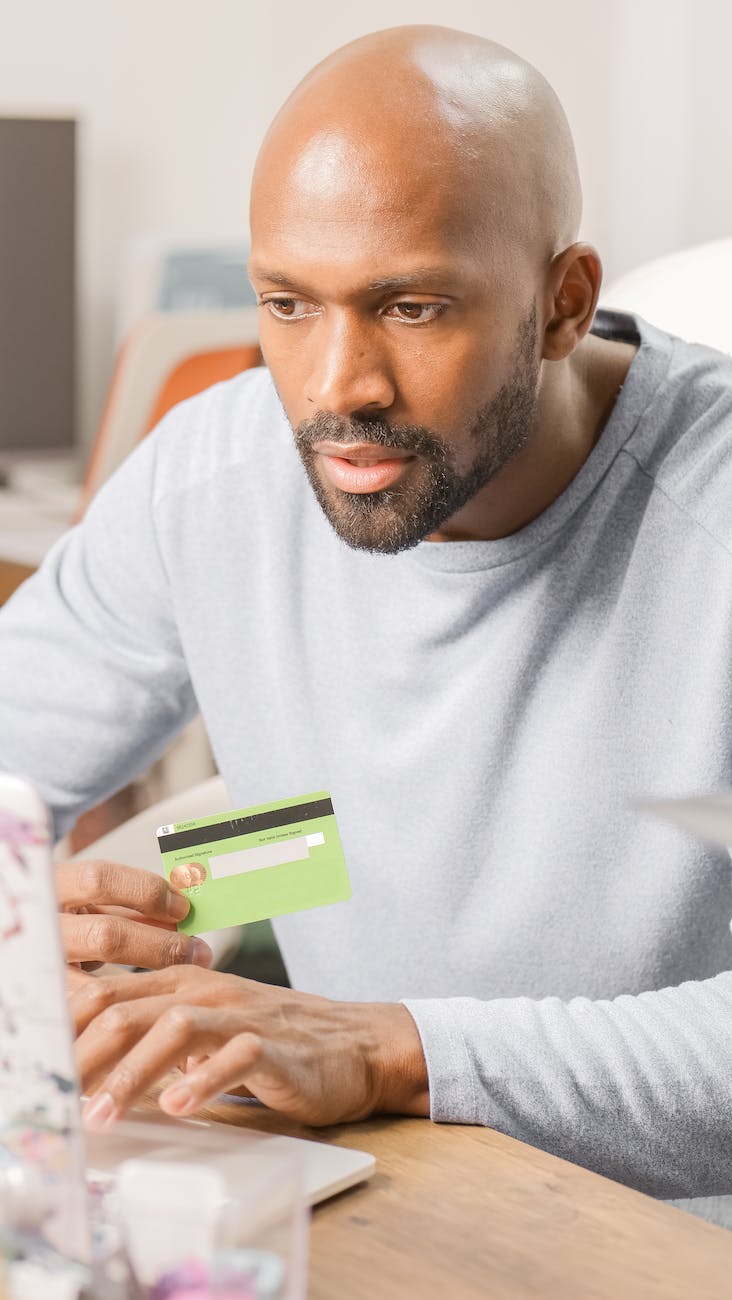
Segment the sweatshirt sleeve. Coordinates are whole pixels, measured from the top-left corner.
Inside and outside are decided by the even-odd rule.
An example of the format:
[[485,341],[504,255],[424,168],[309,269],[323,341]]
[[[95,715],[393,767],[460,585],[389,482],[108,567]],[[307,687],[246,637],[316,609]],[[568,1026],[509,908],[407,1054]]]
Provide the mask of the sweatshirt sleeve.
[[166,572],[155,531],[154,505],[157,438],[153,433],[139,447],[95,497],[81,525],[70,530],[50,551],[38,572],[22,586],[0,612],[0,769],[32,779],[51,809],[56,837],[63,835],[78,815],[141,773],[164,749],[172,736],[196,713],[196,703],[180,646]]
[[732,971],[707,980],[605,1000],[516,997],[483,1001],[466,998],[404,1001],[419,1031],[428,1064],[432,1120],[485,1125],[657,1197],[715,1196],[732,1190]]

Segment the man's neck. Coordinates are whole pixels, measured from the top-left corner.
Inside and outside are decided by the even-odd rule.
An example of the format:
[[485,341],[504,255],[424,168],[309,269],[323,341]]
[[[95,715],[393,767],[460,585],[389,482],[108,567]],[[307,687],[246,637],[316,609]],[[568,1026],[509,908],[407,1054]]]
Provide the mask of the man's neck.
[[592,451],[606,425],[637,349],[634,344],[605,340],[589,334],[564,363],[543,363],[536,428],[522,451],[459,511],[426,541],[495,540],[519,531],[543,513],[571,482]]

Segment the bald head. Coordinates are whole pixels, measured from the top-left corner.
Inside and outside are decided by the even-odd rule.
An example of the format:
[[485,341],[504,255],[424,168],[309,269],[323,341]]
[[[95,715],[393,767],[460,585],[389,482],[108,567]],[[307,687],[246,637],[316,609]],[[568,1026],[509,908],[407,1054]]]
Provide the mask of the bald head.
[[[250,275],[260,303],[260,344],[316,496],[332,525],[350,545],[393,551],[414,544],[444,524],[453,536],[491,536],[523,512],[515,500],[505,514],[501,486],[514,472],[522,483],[524,458],[542,421],[549,432],[570,427],[565,409],[585,369],[569,361],[590,328],[602,270],[594,249],[576,242],[581,197],[568,122],[552,90],[534,69],[506,49],[486,40],[436,27],[406,27],[368,35],[331,55],[303,80],[277,115],[259,153],[252,190]],[[560,363],[549,378],[544,362]]]
[[[438,27],[416,26],[391,29],[362,37],[330,55],[306,76],[279,112],[266,136],[257,162],[252,195],[252,219],[256,222],[260,200],[268,206],[284,188],[291,200],[336,202],[343,188],[360,182],[375,217],[387,214],[391,197],[397,204],[408,190],[429,198],[437,218],[449,223],[451,234],[470,240],[500,239],[546,260],[576,239],[581,209],[581,195],[573,144],[566,118],[555,93],[537,70],[504,47],[482,38]],[[435,189],[445,200],[437,212]]]

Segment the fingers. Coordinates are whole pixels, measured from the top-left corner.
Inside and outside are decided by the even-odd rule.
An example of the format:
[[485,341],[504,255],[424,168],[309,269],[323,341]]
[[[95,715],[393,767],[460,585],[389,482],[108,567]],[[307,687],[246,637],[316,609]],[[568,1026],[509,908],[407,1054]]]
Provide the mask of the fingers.
[[87,984],[97,982],[92,980],[91,976],[83,971],[78,967],[68,965],[65,969],[67,995],[70,999],[78,992],[86,988]]
[[68,961],[75,962],[99,961],[130,965],[156,970],[169,966],[189,964],[210,967],[214,958],[208,945],[202,939],[105,912],[83,914],[62,912],[60,918],[62,936]]
[[[104,1012],[78,1041],[82,1079],[102,1080],[98,1089],[86,1104],[83,1117],[85,1126],[95,1131],[107,1128],[187,1054],[213,1051],[240,1028],[241,1022],[234,1013],[184,1005],[170,1005],[167,997],[133,1004],[118,1004]],[[147,1031],[111,1070],[107,1071],[104,1062],[112,1057],[118,1057],[124,1043],[138,1037],[143,1023],[150,1025]],[[107,1043],[99,1032],[106,1017]],[[91,1036],[87,1047],[84,1043],[85,1034]]]
[[[74,979],[69,1002],[76,1037],[80,1036],[90,1023],[116,1002],[127,1002],[138,996],[138,987],[146,983],[150,977],[143,974],[124,974],[119,976],[103,977],[86,976],[84,984]],[[148,994],[154,994],[155,990],[148,988]]]
[[172,1116],[183,1116],[191,1113],[221,1093],[236,1087],[242,1096],[254,1096],[248,1088],[242,1086],[244,1078],[256,1068],[262,1066],[265,1049],[262,1038],[250,1032],[243,1032],[228,1041],[216,1052],[187,1073],[184,1078],[165,1088],[158,1099],[161,1109]]
[[106,1090],[117,1084],[119,1106],[128,1106],[187,1055],[189,1042],[202,1035],[194,1021],[197,1011],[196,1007],[178,1007],[167,995],[135,1002],[118,1002],[106,1009],[79,1037],[76,1044],[77,1066],[83,1090],[88,1092],[103,1085]]
[[215,1003],[221,996],[221,987],[231,978],[218,972],[206,971],[190,966],[173,966],[163,970],[96,977],[84,977],[84,983],[76,980],[70,1004],[76,1034],[80,1035],[93,1020],[115,1004],[131,1002],[168,995],[187,994],[192,1000]]
[[178,964],[194,964],[209,968],[212,963],[211,951],[203,940],[182,935],[170,928],[186,916],[190,906],[188,899],[170,889],[166,881],[155,873],[113,862],[92,860],[62,864],[57,870],[57,890],[62,911],[61,926],[68,960],[75,962],[109,962],[155,969]]
[[164,996],[159,998],[150,998],[141,1002],[116,1002],[96,1016],[94,1020],[80,1035],[76,1043],[77,1068],[83,1090],[88,1092],[99,1083],[144,1036],[155,1025],[156,1021],[170,1006],[169,998]]
[[[79,1071],[85,1090],[95,1089],[84,1111],[84,1123],[93,1130],[107,1127],[182,1060],[193,1067],[175,1086],[183,1091],[165,1090],[163,1108],[174,1114],[186,1114],[227,1088],[238,1087],[272,1107],[309,1122],[313,1112],[317,1122],[328,1122],[332,1114],[318,1121],[322,1101],[322,1074],[319,1058],[324,1001],[220,973],[180,967],[139,975],[91,979],[70,998],[79,1037],[77,1043]],[[301,1005],[301,1017],[286,1013],[282,1004],[294,1000]],[[317,1023],[315,1028],[301,1025],[309,1008]]]
[[121,905],[158,921],[178,922],[184,919],[190,908],[189,900],[185,896],[170,889],[167,880],[152,872],[122,864],[97,860],[61,863],[56,870],[56,884],[59,903],[63,910],[88,906]]

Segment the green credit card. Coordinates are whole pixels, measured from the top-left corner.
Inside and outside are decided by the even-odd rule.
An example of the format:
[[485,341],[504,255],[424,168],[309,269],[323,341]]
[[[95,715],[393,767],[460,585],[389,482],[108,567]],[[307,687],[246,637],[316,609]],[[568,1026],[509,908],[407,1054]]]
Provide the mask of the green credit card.
[[331,799],[327,792],[316,793],[159,827],[157,835],[166,877],[191,900],[190,912],[177,930],[191,935],[345,900],[352,894]]

